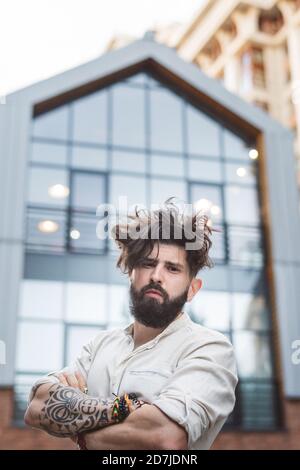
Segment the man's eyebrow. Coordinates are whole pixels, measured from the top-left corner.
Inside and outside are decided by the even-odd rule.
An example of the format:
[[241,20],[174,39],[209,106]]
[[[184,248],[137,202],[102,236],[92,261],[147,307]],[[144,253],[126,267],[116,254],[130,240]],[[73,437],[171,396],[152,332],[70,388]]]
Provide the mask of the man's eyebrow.
[[183,265],[179,263],[175,263],[170,261],[166,261],[165,264],[171,267],[174,267],[180,269],[184,269],[184,266]]
[[[183,265],[179,263],[175,263],[171,261],[165,261],[165,264],[170,267],[173,267],[179,269],[184,269],[184,267]],[[149,262],[157,264],[158,260],[155,258],[145,257],[141,260],[144,262]]]
[[157,259],[156,258],[144,257],[143,257],[141,261],[143,262],[147,261],[148,262],[153,262],[157,263]]

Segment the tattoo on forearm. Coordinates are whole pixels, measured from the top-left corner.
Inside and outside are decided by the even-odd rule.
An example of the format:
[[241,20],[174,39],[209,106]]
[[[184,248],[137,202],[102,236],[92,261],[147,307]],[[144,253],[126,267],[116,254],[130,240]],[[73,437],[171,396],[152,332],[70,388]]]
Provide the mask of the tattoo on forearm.
[[30,403],[33,400],[39,387],[42,385],[40,384],[36,385],[34,385],[31,390],[29,401]]
[[83,431],[94,430],[112,423],[111,414],[111,409],[113,404],[113,400],[105,400],[89,397],[77,389],[71,387],[67,387],[56,384],[49,389],[49,397],[45,402],[40,414],[40,427],[53,435],[61,437],[68,437]]
[[105,408],[101,413],[100,419],[100,423],[103,425],[105,425],[109,422],[108,417],[107,411]]

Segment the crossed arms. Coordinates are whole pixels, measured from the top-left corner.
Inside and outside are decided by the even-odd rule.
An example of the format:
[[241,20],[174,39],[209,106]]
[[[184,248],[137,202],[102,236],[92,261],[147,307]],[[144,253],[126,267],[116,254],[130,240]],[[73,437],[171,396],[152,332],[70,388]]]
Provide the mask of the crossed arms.
[[25,423],[30,426],[42,429],[48,433],[60,437],[69,437],[74,440],[78,433],[85,432],[85,440],[89,450],[107,450],[146,449],[150,450],[161,449],[172,449],[176,450],[187,449],[187,435],[184,429],[165,415],[157,406],[146,404],[136,410],[135,406],[125,421],[115,425],[112,415],[113,400],[93,397],[87,395],[82,392],[85,386],[84,378],[78,372],[74,374],[62,374],[58,376],[60,383],[54,384],[45,383],[32,390],[32,398],[25,414]]

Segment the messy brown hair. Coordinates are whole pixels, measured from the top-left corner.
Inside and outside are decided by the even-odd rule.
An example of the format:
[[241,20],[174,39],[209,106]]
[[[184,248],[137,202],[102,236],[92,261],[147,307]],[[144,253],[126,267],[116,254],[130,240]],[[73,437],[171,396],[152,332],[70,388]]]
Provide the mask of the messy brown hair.
[[[185,248],[187,261],[191,278],[196,276],[198,271],[206,267],[212,267],[213,263],[209,256],[209,251],[212,245],[211,237],[212,231],[219,231],[211,228],[208,224],[209,219],[199,211],[190,215],[182,215],[179,209],[173,201],[175,199],[169,197],[159,209],[150,212],[149,210],[135,208],[134,214],[127,214],[128,221],[116,224],[112,230],[112,235],[121,252],[117,262],[117,267],[121,269],[123,273],[131,273],[136,266],[151,253],[156,243],[176,245]],[[187,244],[196,242],[198,240],[202,241],[197,247],[197,249],[186,249]],[[168,232],[166,237],[163,229],[164,223],[168,225]],[[131,235],[135,232],[135,236]]]

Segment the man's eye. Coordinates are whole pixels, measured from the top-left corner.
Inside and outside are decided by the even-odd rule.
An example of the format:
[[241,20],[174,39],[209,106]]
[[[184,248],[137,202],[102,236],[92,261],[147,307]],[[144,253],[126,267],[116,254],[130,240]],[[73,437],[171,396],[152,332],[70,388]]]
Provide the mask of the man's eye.
[[172,272],[178,272],[178,269],[174,267],[169,267],[169,270]]

